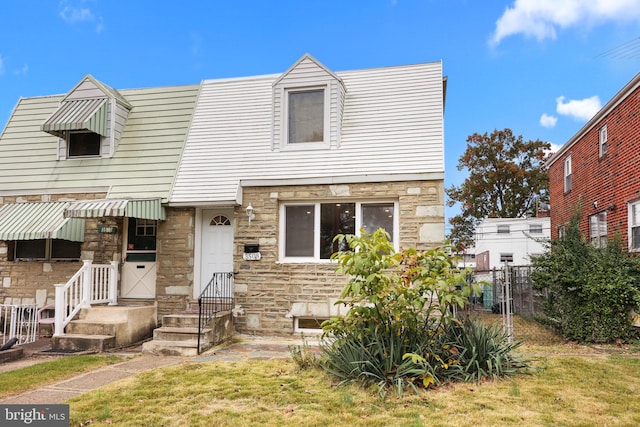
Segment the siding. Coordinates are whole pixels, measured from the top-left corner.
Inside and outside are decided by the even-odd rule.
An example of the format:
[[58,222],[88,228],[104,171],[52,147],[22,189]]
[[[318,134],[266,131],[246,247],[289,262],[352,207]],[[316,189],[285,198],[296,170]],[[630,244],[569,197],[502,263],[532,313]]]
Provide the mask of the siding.
[[108,197],[168,198],[169,193],[186,136],[199,89],[198,85],[119,91],[133,107],[123,128],[118,146],[112,158],[57,160],[58,138],[41,131],[40,126],[55,110],[65,95],[21,99],[10,119],[0,140],[0,195],[72,192],[79,188],[109,188]]
[[[274,102],[273,85],[281,75],[262,76],[251,78],[204,81],[171,198],[171,203],[202,203],[231,202],[235,200],[240,180],[326,178],[379,175],[435,173],[444,174],[443,111],[443,87],[441,62],[335,73],[344,83],[346,93],[335,92],[333,99],[338,105],[344,95],[344,109],[339,147],[308,150],[282,149],[273,146],[274,134],[279,133],[274,119],[280,112],[280,102]],[[341,120],[337,114],[331,118],[336,124]],[[287,77],[299,75],[291,71]]]

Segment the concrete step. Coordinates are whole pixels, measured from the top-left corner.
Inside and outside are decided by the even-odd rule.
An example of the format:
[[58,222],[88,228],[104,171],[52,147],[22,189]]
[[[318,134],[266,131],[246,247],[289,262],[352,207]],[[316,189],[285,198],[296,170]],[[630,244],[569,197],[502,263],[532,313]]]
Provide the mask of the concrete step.
[[[170,327],[164,326],[154,330],[153,339],[171,341],[180,341],[193,339],[197,340],[198,332],[198,328],[188,327]],[[201,341],[208,342],[211,335],[212,329],[210,328],[205,328],[201,335]]]
[[126,322],[106,320],[99,321],[79,319],[81,320],[73,320],[66,326],[65,333],[71,334],[90,335],[111,335],[115,336],[123,334],[117,332],[122,331],[127,329],[128,325]]
[[163,326],[178,327],[193,327],[197,328],[198,326],[199,317],[198,314],[174,314],[170,315],[163,315]]
[[[197,346],[197,340],[172,341],[168,340],[158,340],[154,339],[153,341],[145,342],[142,347],[142,352],[156,355],[171,356],[194,356],[198,355]],[[202,352],[212,346],[208,344],[206,345],[201,344]]]
[[96,335],[74,334],[64,334],[66,335],[52,337],[52,349],[60,351],[68,350],[83,351],[92,351],[101,352],[115,347],[116,343],[116,337],[112,335]]

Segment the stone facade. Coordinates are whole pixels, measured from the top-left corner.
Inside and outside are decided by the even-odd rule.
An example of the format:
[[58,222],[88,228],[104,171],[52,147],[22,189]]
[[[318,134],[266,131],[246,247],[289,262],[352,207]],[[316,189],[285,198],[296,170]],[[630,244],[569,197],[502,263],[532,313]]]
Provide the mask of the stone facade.
[[156,288],[156,298],[158,306],[159,322],[164,314],[178,313],[188,308],[193,292],[194,274],[195,208],[166,208],[167,220],[159,222],[157,238],[157,258],[158,262]]
[[[66,283],[72,275],[79,270],[82,265],[82,261],[11,261],[12,242],[0,241],[0,302],[7,304],[31,304],[35,303],[39,306],[54,302],[55,296],[54,283]],[[81,259],[91,260],[97,264],[107,264],[112,260],[120,260],[121,234],[101,234],[97,232],[97,224],[115,225],[122,231],[122,219],[109,219],[86,219],[85,240],[81,247]],[[50,202],[76,200],[100,199],[106,197],[102,192],[82,194],[63,194],[49,195],[0,197],[0,206],[7,203],[26,202]]]
[[[243,333],[271,335],[291,335],[294,331],[294,317],[323,318],[342,313],[335,304],[345,283],[345,278],[335,273],[336,264],[329,261],[302,263],[279,262],[279,238],[280,204],[288,201],[305,202],[340,201],[397,200],[399,208],[399,244],[401,248],[413,247],[423,250],[442,245],[444,237],[444,184],[442,180],[430,181],[387,182],[334,185],[279,186],[275,187],[252,187],[243,189],[244,206],[236,207],[236,229],[234,253],[236,307],[239,314],[235,320],[236,330]],[[244,261],[243,256],[244,244],[259,244],[261,259],[257,261]],[[250,224],[244,209],[249,203],[254,207],[255,217]]]

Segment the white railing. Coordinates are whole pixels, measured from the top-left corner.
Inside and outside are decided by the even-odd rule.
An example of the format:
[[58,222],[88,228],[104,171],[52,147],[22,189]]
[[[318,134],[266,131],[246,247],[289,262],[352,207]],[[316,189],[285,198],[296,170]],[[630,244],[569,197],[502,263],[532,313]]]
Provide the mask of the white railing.
[[56,284],[55,307],[55,317],[54,336],[64,335],[64,328],[78,313],[80,309],[91,307],[91,304],[107,303],[111,305],[117,304],[117,294],[118,264],[115,260],[108,265],[93,265],[92,261],[84,260],[81,269],[76,272],[66,284]]
[[0,324],[2,336],[2,346],[13,338],[17,339],[16,344],[24,344],[34,342],[36,337],[37,321],[37,316],[38,308],[36,304],[17,305],[7,304],[0,304]]

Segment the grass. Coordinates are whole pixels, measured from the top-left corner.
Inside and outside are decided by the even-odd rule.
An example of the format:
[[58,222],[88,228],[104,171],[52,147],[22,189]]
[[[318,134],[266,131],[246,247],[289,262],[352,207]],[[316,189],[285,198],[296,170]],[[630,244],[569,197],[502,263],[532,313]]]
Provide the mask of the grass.
[[123,361],[121,357],[113,355],[79,355],[65,357],[21,368],[11,371],[0,373],[0,398],[23,392],[77,375],[96,368],[113,364]]
[[375,390],[364,390],[354,385],[335,387],[335,380],[319,369],[301,370],[295,360],[191,363],[146,372],[70,400],[71,425],[166,426],[235,426],[254,425],[277,426],[316,426],[335,425],[366,426],[504,426],[514,425],[543,426],[640,425],[640,359],[637,353],[629,354],[639,347],[589,347],[566,342],[539,325],[515,317],[516,338],[524,338],[526,344],[519,350],[532,359],[532,369],[529,374],[498,381],[447,385],[431,390],[381,400]]
[[[540,325],[515,316],[514,321],[516,338],[525,338],[525,344],[518,351],[533,360],[530,374],[497,381],[448,385],[416,394],[408,392],[401,398],[389,393],[387,400],[381,400],[374,389],[364,390],[355,386],[336,387],[334,379],[319,369],[300,369],[295,360],[230,362],[185,363],[181,365],[147,371],[69,400],[71,420],[69,425],[114,426],[236,426],[253,425],[278,426],[321,426],[330,425],[371,426],[507,426],[514,425],[543,426],[640,425],[640,346],[586,346],[564,341]],[[24,389],[38,385],[37,377],[51,382],[51,370],[65,377],[87,370],[90,359],[104,364],[118,362],[113,356],[74,356],[0,375],[0,391],[6,395],[8,386],[19,382]],[[74,371],[63,375],[61,371],[71,366]],[[495,317],[487,316],[484,321],[496,321]],[[7,381],[7,374],[16,375]]]
[[640,359],[616,356],[596,357],[570,357],[546,356],[534,360],[535,371],[528,375],[500,381],[449,385],[431,391],[380,400],[373,390],[364,390],[354,386],[334,387],[331,377],[316,369],[300,371],[292,361],[264,361],[189,363],[179,366],[153,370],[70,400],[71,425],[168,426],[235,426],[239,425],[300,426],[347,425],[356,426],[388,426],[465,425],[484,426],[517,425],[537,426],[640,425]]

